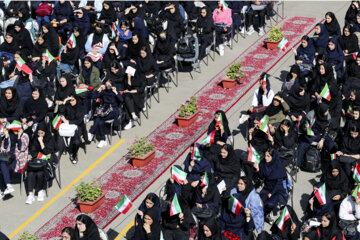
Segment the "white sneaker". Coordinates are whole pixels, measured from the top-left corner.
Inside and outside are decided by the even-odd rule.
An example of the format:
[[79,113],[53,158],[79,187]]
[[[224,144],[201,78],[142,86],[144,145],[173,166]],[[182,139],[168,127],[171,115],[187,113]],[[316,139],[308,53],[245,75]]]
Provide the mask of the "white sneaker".
[[44,201],[45,199],[45,190],[41,190],[38,192],[37,201]]
[[245,114],[242,114],[239,120],[239,123],[242,124],[246,122],[249,118],[249,115]]
[[263,36],[265,33],[265,32],[263,28],[260,28],[259,32],[259,36]]
[[15,191],[15,189],[11,186],[9,186],[5,189],[4,194],[5,195],[9,194]]
[[134,121],[138,120],[138,116],[136,114],[132,114],[132,117]]
[[126,130],[130,129],[135,125],[133,121],[131,121],[123,128]]
[[4,198],[5,195],[2,191],[0,194],[0,200]]
[[94,135],[89,132],[88,133],[88,140],[90,143],[93,139]]
[[255,31],[253,27],[248,28],[248,31],[245,33],[248,35],[252,35]]
[[240,33],[244,35],[245,33],[245,27],[239,29],[240,31]]
[[86,124],[87,123],[90,121],[91,117],[91,113],[87,114],[84,116],[84,120]]
[[224,56],[224,46],[225,45],[221,44],[219,46],[219,54],[220,56]]
[[107,145],[107,142],[105,140],[101,140],[97,146],[97,148],[101,148]]
[[147,108],[145,104],[142,110],[144,112],[145,112]]
[[33,194],[29,194],[26,201],[26,204],[32,204],[35,200],[35,199]]

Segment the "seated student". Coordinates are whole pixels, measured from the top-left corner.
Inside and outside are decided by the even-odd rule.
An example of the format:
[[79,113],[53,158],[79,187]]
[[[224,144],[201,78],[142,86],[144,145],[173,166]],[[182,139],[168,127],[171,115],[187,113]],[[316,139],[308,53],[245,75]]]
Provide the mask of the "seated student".
[[334,14],[335,13],[329,12],[328,11],[325,15],[325,20],[324,25],[327,30],[329,34],[329,37],[336,38],[340,36],[341,35],[341,31],[340,26]]
[[44,34],[40,32],[37,37],[37,39],[33,49],[32,50],[32,54],[31,54],[33,63],[34,62],[37,62],[41,60],[42,54],[43,52],[47,52],[45,51],[50,48],[48,44],[45,40],[45,36]]
[[25,124],[30,128],[27,132],[31,134],[33,133],[32,128],[35,130],[37,125],[42,122],[44,122],[46,115],[48,111],[48,106],[43,95],[43,92],[38,88],[33,88],[32,91],[32,97],[30,98],[25,102],[21,119],[23,124]]
[[260,117],[256,117],[254,120],[254,127],[250,128],[248,132],[248,141],[263,158],[264,155],[266,150],[274,145],[274,139],[271,134],[268,134],[261,130],[259,125],[260,119]]
[[153,55],[156,62],[158,66],[159,70],[165,70],[170,68],[174,68],[175,65],[174,56],[176,52],[175,47],[167,33],[166,30],[162,30],[159,34],[159,36],[156,41],[155,44],[153,51]]
[[106,120],[114,120],[113,127],[115,128],[119,128],[120,123],[118,119],[120,114],[119,106],[123,99],[121,95],[113,85],[112,81],[109,79],[105,81],[104,85],[101,85],[97,92],[95,92],[94,97],[100,99],[100,104],[95,111],[94,118],[94,122],[93,126],[89,129],[88,138],[91,142],[95,134],[99,133],[100,141],[97,147],[101,148],[107,145],[105,137],[104,127]]
[[31,55],[33,47],[33,42],[31,38],[30,32],[26,29],[25,28],[23,23],[19,20],[17,20],[14,24],[14,41],[18,43],[19,49],[21,49],[22,54],[27,58]]
[[160,223],[161,219],[161,210],[160,200],[158,196],[154,193],[149,193],[142,202],[137,210],[136,220],[138,224],[139,223],[142,222],[144,218],[144,214],[147,213],[145,212],[151,209],[156,211],[158,214],[158,218],[157,218]]
[[74,235],[70,237],[72,237],[72,239],[79,240],[101,240],[99,230],[97,226],[92,219],[88,215],[84,214],[81,214],[77,216],[76,221]]
[[321,225],[315,229],[306,234],[305,235],[304,240],[319,240],[323,239],[340,240],[344,239],[344,237],[340,229],[337,228],[336,220],[336,216],[332,213],[327,212],[329,213],[324,213],[322,216]]
[[[37,129],[31,142],[30,149],[30,153],[33,159],[36,159],[39,154],[43,154],[51,158],[46,161],[51,161],[52,163],[56,163],[55,156],[54,157],[55,149],[55,143],[53,137],[49,131],[48,132],[49,127],[44,123],[38,124]],[[39,168],[34,168],[28,163],[27,170],[28,174],[27,176],[28,196],[25,204],[32,204],[35,199],[34,194],[34,189],[38,194],[37,201],[45,201],[45,191],[47,180],[51,177],[45,167],[38,169]]]
[[125,130],[130,129],[135,125],[133,121],[137,120],[140,112],[144,107],[144,92],[146,84],[146,81],[144,81],[144,77],[141,73],[137,68],[134,76],[132,76],[128,75],[128,79],[125,83],[125,89],[123,92],[124,99],[127,112],[127,118],[130,119],[128,123],[124,128]]
[[[360,108],[358,106],[354,106],[352,109],[352,114],[347,112],[349,111],[347,110],[345,111],[346,115],[348,118],[345,123],[345,125],[342,130],[343,135],[344,134],[349,132],[349,128],[354,125],[357,126],[358,129],[360,129]],[[352,117],[348,116],[351,115],[352,115]]]
[[23,107],[26,101],[30,98],[32,93],[32,89],[33,75],[31,74],[29,75],[23,71],[22,70],[17,79],[18,83],[17,81],[16,89],[20,99],[21,106]]
[[329,63],[331,63],[334,67],[335,65],[336,76],[337,80],[342,78],[344,61],[344,55],[343,50],[342,50],[340,45],[336,39],[329,39],[327,47],[323,53],[327,55],[329,59]]
[[13,160],[7,162],[3,161],[0,161],[0,172],[2,176],[0,180],[1,184],[1,191],[0,198],[15,191],[15,190],[11,184],[10,179],[10,171],[16,171],[23,169],[26,165],[28,161],[28,156],[29,136],[25,133],[24,133],[23,129],[19,129],[15,124],[11,125],[10,123],[10,128],[4,130],[4,138],[1,145],[1,153],[9,153],[7,156]]
[[291,92],[292,88],[294,85],[298,85],[305,86],[306,84],[306,82],[301,72],[299,65],[295,65],[297,64],[293,65],[292,65],[289,73],[286,78],[284,84],[283,82],[282,91],[283,95],[287,95]]
[[[239,123],[242,124],[246,122],[250,117],[255,119],[255,116],[262,116],[266,108],[267,107],[271,104],[274,97],[274,93],[272,89],[271,88],[269,79],[266,76],[266,84],[262,77],[259,82],[259,88],[255,90],[252,101],[251,107],[248,109],[246,114],[242,114],[239,120]],[[251,123],[250,126],[252,126]]]
[[264,206],[264,214],[267,215],[274,210],[275,207],[279,204],[285,204],[287,201],[287,191],[284,186],[287,179],[286,171],[279,158],[276,150],[270,147],[265,153],[265,158],[260,164],[254,163],[254,166],[257,171],[259,171],[259,177],[264,180],[264,186],[260,193],[260,196],[263,202]]
[[77,164],[78,160],[78,151],[81,144],[81,136],[87,133],[81,132],[87,129],[86,128],[84,122],[84,108],[80,100],[76,95],[72,95],[64,99],[64,100],[58,114],[60,115],[63,123],[73,124],[77,126],[74,136],[70,139],[59,136],[59,132],[57,130],[56,133],[57,141],[59,145],[59,158],[66,148],[69,154],[70,160],[73,164]]
[[302,134],[299,139],[298,152],[297,166],[300,167],[306,152],[310,146],[312,142],[318,142],[317,148],[321,150],[324,146],[327,149],[328,153],[333,153],[337,150],[335,144],[332,139],[328,136],[331,117],[329,113],[329,106],[324,103],[320,103],[315,109],[309,112],[306,116],[306,121],[309,125],[313,134],[309,135],[306,133]]
[[0,46],[0,56],[8,56],[10,60],[11,62],[13,58],[13,56],[18,49],[18,44],[14,39],[14,32],[12,31],[8,31],[5,36],[5,40]]
[[71,20],[73,16],[73,9],[70,2],[61,0],[55,4],[52,15],[52,19],[51,23],[57,25],[57,30],[64,40],[67,34],[71,29],[72,27],[72,22]]
[[[199,181],[200,179],[200,174],[206,171],[211,172],[212,167],[210,163],[205,157],[203,154],[202,146],[198,143],[194,143],[190,145],[189,152],[183,164],[184,164],[184,171],[188,174],[187,176],[187,180],[191,183],[194,181]],[[193,152],[196,145],[196,152]]]
[[340,46],[343,51],[345,60],[347,65],[353,62],[354,62],[354,58],[353,54],[359,52],[358,38],[353,32],[353,27],[350,25],[345,25],[343,29],[343,35],[342,35],[338,38],[338,42]]
[[285,221],[282,229],[281,230],[275,222],[272,226],[271,229],[272,234],[279,236],[282,239],[296,240],[300,238],[300,233],[301,223],[296,213],[292,207],[288,205],[287,205],[280,207],[280,215],[286,206],[286,208],[290,216],[290,218]]
[[112,25],[112,23],[116,21],[116,13],[113,5],[111,1],[104,1],[103,4],[103,8],[102,8],[100,16],[98,21],[103,24],[110,26]]
[[[222,38],[222,34],[226,33],[231,31],[232,19],[232,13],[231,9],[225,6],[224,5],[220,0],[218,3],[218,8],[215,9],[212,14],[213,20],[214,25],[215,23],[216,29],[216,45],[219,45],[219,55],[222,56],[224,55],[224,39]],[[226,39],[226,41],[231,41],[231,39]]]
[[79,59],[80,53],[80,49],[77,41],[76,44],[74,48],[72,46],[71,42],[69,41],[68,40],[64,46],[62,53],[61,51],[60,64],[57,70],[58,70],[58,77],[60,77],[60,75],[61,71],[68,72],[72,72],[74,69]]
[[74,229],[71,227],[66,227],[62,229],[61,234],[62,240],[71,240],[71,238],[74,234]]
[[302,75],[307,76],[310,72],[313,66],[313,62],[315,57],[315,52],[316,50],[314,45],[314,41],[310,39],[307,35],[304,35],[301,39],[301,43],[294,53],[295,53],[295,62],[300,68]]
[[274,96],[272,103],[267,108],[264,113],[264,115],[268,116],[269,124],[270,128],[274,131],[277,126],[279,126],[280,122],[285,119],[286,116],[290,109],[289,106],[280,95],[279,93]]
[[293,127],[292,124],[289,119],[284,119],[280,124],[280,126],[276,129],[274,137],[274,146],[277,151],[278,151],[280,160],[284,166],[285,167],[289,165],[292,161],[292,160],[296,155],[296,150],[298,138],[298,136]]
[[[91,51],[92,56],[103,56],[105,53],[107,49],[110,42],[108,37],[107,34],[105,34],[103,29],[104,25],[100,23],[96,23],[95,28],[95,32],[89,35],[85,44],[85,49],[86,53],[90,53]],[[92,59],[95,60],[96,63],[99,58],[94,59],[96,58]]]
[[356,16],[359,10],[359,2],[357,1],[352,1],[351,4],[348,9],[345,16],[345,25],[354,25],[356,22]]
[[[248,240],[247,235],[253,231],[254,227],[254,222],[251,216],[251,211],[247,208],[241,207],[240,211],[237,216],[229,207],[223,207],[219,221],[222,234],[225,236],[232,236],[234,235],[238,237],[243,240]],[[245,199],[241,194],[235,193],[233,197],[240,202],[242,206],[245,206]],[[230,197],[229,200],[230,202]]]
[[113,62],[120,62],[120,61],[122,58],[116,46],[116,44],[115,42],[111,42],[109,45],[108,49],[107,49],[102,61],[102,68],[103,72],[109,73],[112,61]]
[[354,109],[359,109],[360,105],[360,89],[354,88],[350,90],[350,94],[348,98],[343,100],[343,109],[345,113],[346,120],[347,122],[352,119],[354,118]]
[[163,233],[164,239],[169,240],[188,240],[190,235],[190,228],[195,224],[192,216],[190,208],[180,195],[177,195],[178,201],[181,209],[181,213],[171,216],[170,215],[171,202],[172,202],[175,195],[171,195],[169,201],[169,203],[165,211],[162,212],[162,219]]
[[329,34],[326,28],[323,23],[317,23],[315,27],[315,32],[314,37],[315,37],[314,41],[315,49],[316,49],[315,56],[316,56],[325,52],[324,51],[328,44],[329,38]]
[[[358,196],[355,197],[351,195],[349,195],[342,201],[340,206],[339,213],[340,222],[346,223],[345,224],[350,222],[354,226],[356,231],[350,236],[345,235],[346,239],[354,240],[356,239],[360,239],[360,233],[359,229],[360,225],[359,219],[360,221],[360,197]],[[356,188],[352,190],[355,192]]]
[[160,239],[161,229],[160,219],[158,217],[158,212],[154,209],[147,209],[144,214],[144,218],[143,219],[140,223],[136,222],[135,231],[135,239],[138,240],[155,240]]
[[44,23],[42,26],[41,32],[44,36],[45,43],[48,47],[50,49],[48,49],[52,56],[56,57],[57,55],[58,57],[59,45],[59,37],[55,30],[51,25],[50,23]]
[[6,88],[2,93],[0,99],[0,118],[1,122],[13,122],[11,121],[20,119],[20,117],[22,113],[22,108],[18,94],[15,88]]
[[215,28],[214,23],[208,8],[204,7],[200,9],[200,15],[196,22],[195,29],[195,31],[197,35],[199,43],[199,53],[198,62],[200,62],[206,55],[205,49],[213,42],[213,31]]
[[[76,37],[76,43],[80,45],[79,46],[80,51],[84,49],[85,44],[84,37],[85,39],[88,35],[90,28],[91,25],[89,15],[91,11],[89,11],[84,8],[81,8],[74,10],[74,14],[73,29],[74,34]],[[78,35],[82,36],[79,39],[77,35],[76,32],[82,33]],[[77,41],[80,40],[82,41]]]
[[[219,192],[214,180],[213,180],[211,172],[203,172],[199,181],[197,181],[193,184],[191,184],[193,188],[192,190],[193,194],[191,202],[195,204],[192,209],[192,213],[201,221],[202,221],[211,217],[215,217],[218,214],[220,202],[220,197]],[[194,187],[195,183],[197,185]]]
[[131,25],[130,27],[133,33],[137,33],[141,39],[142,38],[145,39],[147,42],[149,39],[149,32],[147,28],[147,26],[145,26],[144,19],[137,16],[131,19]]
[[360,159],[360,134],[359,136],[360,129],[358,125],[355,125],[355,123],[352,123],[347,126],[347,130],[341,138],[339,149],[336,153],[342,166],[345,173],[349,178],[351,178],[352,172],[351,173],[352,168]]
[[293,124],[297,125],[300,123],[304,122],[305,118],[306,115],[310,108],[310,96],[306,93],[305,86],[297,85],[295,85],[292,89],[288,96],[285,99],[288,104],[290,108],[289,114],[288,115],[290,118]]
[[254,27],[255,16],[257,15],[259,18],[259,36],[261,36],[265,34],[264,28],[265,22],[265,16],[268,8],[271,7],[271,3],[269,4],[268,5],[267,1],[252,1],[251,7],[247,12],[247,16],[249,23],[248,22],[249,27],[248,28],[247,35],[251,35],[255,32]]
[[116,38],[116,42],[120,42],[124,44],[126,44],[131,40],[132,36],[132,31],[131,31],[127,21],[123,20],[124,21],[121,21],[117,29],[119,34],[118,35]]
[[155,81],[159,70],[157,65],[151,53],[150,49],[149,49],[144,46],[140,50],[140,57],[135,61],[138,66],[140,73],[145,76],[145,78],[147,86],[151,86]]
[[62,75],[59,79],[59,83],[57,86],[54,98],[55,104],[63,105],[62,104],[62,102],[67,98],[70,96],[74,96],[75,94],[75,90],[74,86],[65,75]]
[[314,218],[318,220],[320,223],[322,215],[327,212],[330,212],[334,213],[333,203],[331,198],[329,195],[327,189],[325,195],[326,199],[326,203],[322,205],[320,203],[318,199],[315,195],[315,191],[320,188],[323,184],[322,182],[318,182],[313,185],[313,191],[310,196],[308,202],[305,213],[306,219]]
[[129,61],[126,65],[136,64],[136,60],[140,57],[140,51],[142,48],[143,47],[149,48],[147,43],[146,43],[144,39],[140,38],[138,34],[136,33],[135,32],[132,36],[132,38],[127,45],[126,56],[129,60]]
[[239,178],[237,186],[231,190],[230,195],[233,195],[237,193],[243,195],[241,196],[245,199],[245,203],[244,207],[249,209],[251,211],[251,215],[253,219],[257,232],[261,232],[264,228],[264,213],[262,204],[261,199],[254,186],[251,178],[243,176]]
[[125,72],[125,70],[119,62],[115,61],[114,61],[110,64],[110,68],[109,71],[107,71],[104,81],[108,80],[108,79],[112,81],[117,90],[121,92],[125,90],[125,80],[127,76],[127,75]]
[[217,218],[209,218],[202,223],[199,230],[199,234],[198,239],[201,240],[221,240],[222,238],[221,231],[218,223],[216,219]]
[[181,34],[183,34],[185,30],[184,23],[184,19],[180,12],[178,5],[178,4],[171,2],[169,4],[165,5],[165,6],[162,10],[159,15],[159,17],[162,21],[167,23],[167,27],[164,27],[164,23],[163,24],[163,28],[166,29],[170,38],[173,42],[174,45],[176,41],[176,40],[180,38]]
[[[179,196],[180,195],[182,195],[184,185],[187,185],[188,181],[186,179],[184,184],[179,184],[176,180],[175,182],[174,178],[170,177],[166,182],[165,187],[165,191],[166,201],[168,201],[172,198],[175,193]],[[176,167],[181,170],[184,170],[178,165],[173,165]],[[172,171],[171,169],[170,171]],[[187,195],[186,197],[188,197]]]

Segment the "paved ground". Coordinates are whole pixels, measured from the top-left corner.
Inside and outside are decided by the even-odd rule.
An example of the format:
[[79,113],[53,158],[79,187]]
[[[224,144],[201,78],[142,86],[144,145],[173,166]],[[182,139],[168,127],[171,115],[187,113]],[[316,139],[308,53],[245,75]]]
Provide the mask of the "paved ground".
[[[143,119],[142,127],[136,127],[128,131],[123,131],[122,137],[125,141],[121,144],[117,144],[120,139],[116,137],[113,138],[113,145],[98,149],[95,144],[88,146],[86,155],[80,149],[79,161],[78,165],[73,166],[65,155],[61,160],[62,180],[62,190],[55,184],[48,191],[49,196],[45,202],[35,202],[30,206],[25,204],[26,194],[20,195],[19,184],[15,185],[16,192],[12,198],[5,201],[0,201],[0,230],[9,235],[16,230],[34,232],[66,205],[74,196],[74,188],[70,186],[79,175],[83,174],[82,180],[88,181],[101,175],[125,154],[135,135],[147,135],[157,126],[161,124],[186,99],[202,87],[212,76],[218,72],[256,40],[258,35],[254,34],[253,36],[241,39],[239,43],[235,43],[233,50],[226,48],[224,57],[216,56],[216,62],[210,62],[208,67],[202,64],[202,74],[196,74],[193,81],[187,73],[181,73],[179,79],[179,88],[172,87],[169,94],[161,88],[160,96],[161,100],[160,104],[153,102],[153,107],[150,111],[150,120]],[[285,16],[323,17],[327,11],[333,11],[337,17],[341,27],[344,23],[344,17],[350,2],[285,2]],[[235,148],[245,149],[246,144],[243,137],[243,129],[239,127],[238,120],[240,112],[245,110],[250,106],[253,91],[250,91],[243,99],[230,110],[227,114],[235,139]],[[135,210],[147,193],[152,192],[158,193],[161,187],[169,176],[166,172],[134,203],[134,207],[125,215],[121,215],[105,229],[118,233],[128,226],[135,216]],[[300,218],[302,215],[302,208],[311,189],[310,180],[314,178],[316,174],[300,173],[298,182],[295,187],[294,206]],[[275,91],[279,90],[283,79],[286,75],[290,65],[294,63],[293,55],[289,53],[270,71],[272,87]],[[86,171],[95,162],[99,163],[85,175],[82,172]],[[112,152],[105,158],[101,158],[108,150]],[[184,159],[184,155],[177,161],[181,164]],[[16,235],[13,239],[17,239]]]

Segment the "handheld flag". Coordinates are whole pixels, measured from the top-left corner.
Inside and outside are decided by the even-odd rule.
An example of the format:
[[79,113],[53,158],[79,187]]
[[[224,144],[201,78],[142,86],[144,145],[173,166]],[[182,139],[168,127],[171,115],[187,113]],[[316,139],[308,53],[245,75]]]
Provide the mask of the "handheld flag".
[[45,160],[49,160],[50,158],[51,157],[43,154],[44,153],[39,152],[36,158],[37,159]]
[[215,143],[215,134],[216,130],[213,131],[204,138],[202,142],[203,143],[205,144],[210,143],[212,144]]
[[71,49],[75,48],[76,46],[76,38],[73,32],[68,40],[68,43],[72,44],[71,45]]
[[209,181],[208,176],[206,171],[205,174],[201,182],[200,186],[203,187],[203,186],[208,187]]
[[358,185],[355,189],[353,193],[352,192],[352,196],[356,198],[356,197],[360,197],[360,185]]
[[59,114],[53,119],[52,123],[52,127],[53,125],[54,129],[58,130],[62,121],[61,116],[60,118]]
[[201,160],[201,156],[200,152],[198,148],[198,145],[196,144],[195,143],[191,154],[191,160],[195,160],[199,161]]
[[320,94],[321,97],[326,99],[326,100],[330,101],[331,99],[330,91],[327,83],[326,83]]
[[315,136],[315,135],[309,123],[307,121],[305,125],[306,127],[306,132],[308,136]]
[[318,200],[321,206],[322,205],[326,204],[326,187],[325,182],[323,185],[314,192],[316,197]]
[[225,10],[226,9],[228,8],[228,4],[223,0],[220,0],[220,7]]
[[266,88],[267,82],[267,74],[264,74],[263,78],[261,84],[262,82],[262,87],[263,89]]
[[46,59],[47,59],[49,63],[54,60],[54,58],[51,54],[47,48],[45,53],[46,55]]
[[267,116],[265,115],[260,121],[258,124],[260,129],[261,130],[267,134],[271,133],[269,131],[268,121],[269,121]]
[[120,213],[125,214],[126,214],[131,207],[132,207],[132,203],[126,195],[124,195],[122,199],[119,201],[115,207]]
[[57,113],[59,110],[59,103],[56,103],[55,107],[54,108],[54,113]]
[[336,154],[334,153],[335,154],[330,154],[331,161],[332,160],[336,159]]
[[184,184],[185,181],[187,176],[187,173],[181,170],[175,166],[173,165],[171,170],[172,176],[173,179],[180,184]]
[[117,29],[114,22],[113,24],[112,22],[111,35],[111,39],[114,39],[116,37],[116,33]]
[[285,222],[289,219],[291,219],[290,214],[287,208],[288,207],[285,207],[282,212],[278,219],[276,220],[276,224],[281,231],[285,230],[284,229]]
[[228,209],[237,216],[239,215],[242,205],[240,201],[237,200],[234,196],[230,196],[229,202],[228,205]]
[[172,216],[178,214],[182,212],[178,199],[176,192],[175,195],[171,203],[170,212],[170,216]]
[[356,60],[358,53],[359,52],[354,52],[353,54],[352,52],[353,59]]
[[276,47],[282,50],[283,51],[287,50],[286,49],[290,44],[288,40],[287,41],[286,37],[283,37],[278,46]]
[[256,163],[260,164],[260,154],[255,150],[251,144],[250,144],[248,157],[248,161],[251,162],[258,162]]
[[22,128],[25,132],[29,127],[26,123],[22,123]]
[[358,183],[360,183],[360,167],[357,162],[354,170],[353,175],[354,180]]
[[89,91],[88,88],[84,87],[85,88],[75,88],[75,93],[78,94],[79,94]]
[[318,39],[319,37],[319,35],[313,35],[315,36],[311,36],[308,38],[313,39]]
[[22,125],[19,121],[15,120],[11,122],[11,123],[7,128],[11,130],[18,130],[22,129]]
[[346,112],[346,115],[350,117],[353,117],[354,115],[353,109],[351,105],[350,104]]
[[299,131],[300,126],[300,122],[301,122],[299,117],[297,124],[297,128]]
[[218,126],[223,125],[222,113],[221,115],[219,112],[218,117],[219,118],[217,118],[215,126],[217,127]]
[[26,64],[24,60],[23,60],[20,56],[16,62],[16,67],[17,67],[19,71],[23,71],[27,74],[31,74],[33,72]]

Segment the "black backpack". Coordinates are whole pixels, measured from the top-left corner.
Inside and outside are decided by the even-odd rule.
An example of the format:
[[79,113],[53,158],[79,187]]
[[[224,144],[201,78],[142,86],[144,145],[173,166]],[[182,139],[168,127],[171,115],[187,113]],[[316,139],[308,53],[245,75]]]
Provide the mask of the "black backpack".
[[178,54],[183,58],[191,58],[195,56],[195,37],[194,37],[190,35],[186,35],[179,40],[177,48],[177,54]]
[[321,159],[320,152],[317,148],[317,146],[310,146],[310,147],[307,151],[303,160],[301,168],[303,171],[310,172],[316,172],[320,171],[321,165]]

